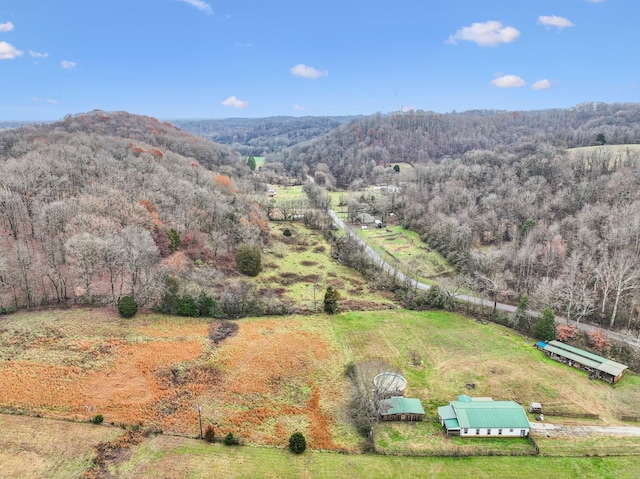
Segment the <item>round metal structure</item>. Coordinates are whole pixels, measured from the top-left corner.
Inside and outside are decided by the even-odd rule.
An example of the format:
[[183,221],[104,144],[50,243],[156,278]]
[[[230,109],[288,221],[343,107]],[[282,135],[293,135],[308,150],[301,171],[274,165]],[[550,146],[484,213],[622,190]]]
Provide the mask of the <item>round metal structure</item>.
[[405,378],[399,374],[392,372],[384,372],[376,375],[373,380],[375,389],[378,395],[387,397],[396,396],[402,396],[406,387],[407,382]]

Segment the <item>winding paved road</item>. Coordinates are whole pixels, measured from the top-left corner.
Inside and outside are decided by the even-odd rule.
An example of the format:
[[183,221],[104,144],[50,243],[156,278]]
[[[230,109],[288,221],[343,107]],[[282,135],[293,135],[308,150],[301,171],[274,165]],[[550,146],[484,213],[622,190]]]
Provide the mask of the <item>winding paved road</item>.
[[[338,216],[334,210],[328,210],[328,213],[331,217],[336,225],[343,230],[362,245],[367,254],[387,272],[404,282],[418,289],[425,291],[430,289],[429,285],[408,277],[389,264],[360,237],[351,230]],[[578,329],[588,332],[593,331],[597,331],[601,332],[611,339],[616,341],[625,343],[636,349],[640,349],[640,337],[633,337],[593,325],[582,323],[578,323]],[[494,307],[494,302],[486,299],[456,293],[455,297],[462,301],[478,305],[486,306],[491,308]],[[511,313],[515,312],[517,307],[509,304],[497,302],[495,306],[498,310]],[[576,325],[576,321],[567,321],[564,317],[556,316],[556,324],[565,324]],[[528,313],[534,316],[539,316],[540,312],[530,311]]]

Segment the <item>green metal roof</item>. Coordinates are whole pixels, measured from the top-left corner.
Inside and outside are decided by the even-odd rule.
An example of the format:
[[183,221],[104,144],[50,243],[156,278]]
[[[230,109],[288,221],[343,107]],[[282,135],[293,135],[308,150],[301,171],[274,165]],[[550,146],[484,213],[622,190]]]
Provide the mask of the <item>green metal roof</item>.
[[458,430],[461,428],[457,419],[448,419],[444,421],[446,429],[449,430]]
[[625,365],[566,344],[559,341],[552,340],[542,349],[550,351],[556,354],[567,358],[594,369],[602,371],[615,377],[620,375],[629,367]]
[[438,407],[438,413],[439,417],[446,421],[446,420],[450,419],[454,419],[456,418],[456,414],[453,408],[449,405],[448,406],[444,406]]
[[607,360],[605,358],[569,345],[560,341],[554,340],[548,342],[549,345],[553,346],[584,357],[598,362],[600,363]]
[[419,399],[414,398],[396,397],[392,397],[380,401],[380,405],[381,415],[408,414],[426,414]]
[[451,401],[450,405],[456,413],[458,422],[461,428],[529,428],[530,426],[528,419],[524,410],[520,405],[513,401],[490,401],[485,399],[480,401]]
[[619,376],[629,367],[614,361],[608,360],[602,363],[598,369],[615,377]]
[[592,368],[596,369],[600,366],[600,362],[563,349],[549,344],[543,348],[545,350],[566,358]]

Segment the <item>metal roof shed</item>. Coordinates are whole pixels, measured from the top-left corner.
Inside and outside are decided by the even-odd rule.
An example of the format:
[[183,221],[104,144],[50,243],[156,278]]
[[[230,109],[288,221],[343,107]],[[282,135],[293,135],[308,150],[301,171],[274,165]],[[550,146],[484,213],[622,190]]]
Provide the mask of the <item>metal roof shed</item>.
[[391,420],[410,421],[419,421],[423,419],[425,412],[419,399],[413,398],[407,398],[400,396],[395,396],[380,401],[380,414],[383,420],[387,421]]
[[622,377],[628,368],[628,366],[566,344],[559,341],[553,340],[541,348],[545,354],[552,358],[561,362],[567,363],[571,366],[580,367],[590,373],[590,378],[595,377],[614,384]]

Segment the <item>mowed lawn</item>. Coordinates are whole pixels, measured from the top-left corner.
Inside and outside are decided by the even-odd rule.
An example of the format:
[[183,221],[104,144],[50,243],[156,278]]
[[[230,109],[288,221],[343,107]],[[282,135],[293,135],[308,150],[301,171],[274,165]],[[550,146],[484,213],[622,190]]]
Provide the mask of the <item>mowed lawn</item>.
[[379,456],[363,454],[342,454],[307,450],[303,455],[294,455],[282,448],[249,447],[227,447],[220,444],[207,444],[197,440],[163,436],[158,436],[134,448],[131,458],[117,468],[117,478],[160,479],[214,477],[253,479],[271,478],[277,479],[312,478],[316,479],[389,478],[417,479],[430,478],[519,479],[539,476],[543,474],[548,477],[586,479],[629,479],[637,477],[637,457],[577,458],[520,457],[470,457],[460,458]]
[[[590,381],[586,374],[550,360],[533,347],[534,341],[496,324],[482,324],[456,314],[441,311],[417,312],[400,310],[392,312],[345,313],[334,318],[337,336],[343,343],[353,361],[358,362],[374,357],[384,358],[406,377],[408,382],[406,396],[420,398],[427,414],[423,424],[386,423],[376,427],[377,448],[382,452],[467,451],[481,443],[485,448],[497,451],[526,451],[528,446],[515,439],[507,444],[490,439],[476,442],[445,438],[437,422],[437,407],[446,404],[461,394],[492,397],[497,400],[514,400],[526,406],[530,402],[540,402],[546,407],[570,412],[599,414],[600,420],[587,420],[588,424],[621,424],[620,415],[632,415],[640,399],[640,383],[638,376],[629,373],[615,388],[601,381]],[[548,421],[563,423],[568,421],[559,417],[547,417]],[[473,389],[468,389],[466,385],[473,385]],[[580,449],[580,443],[572,452]]]

